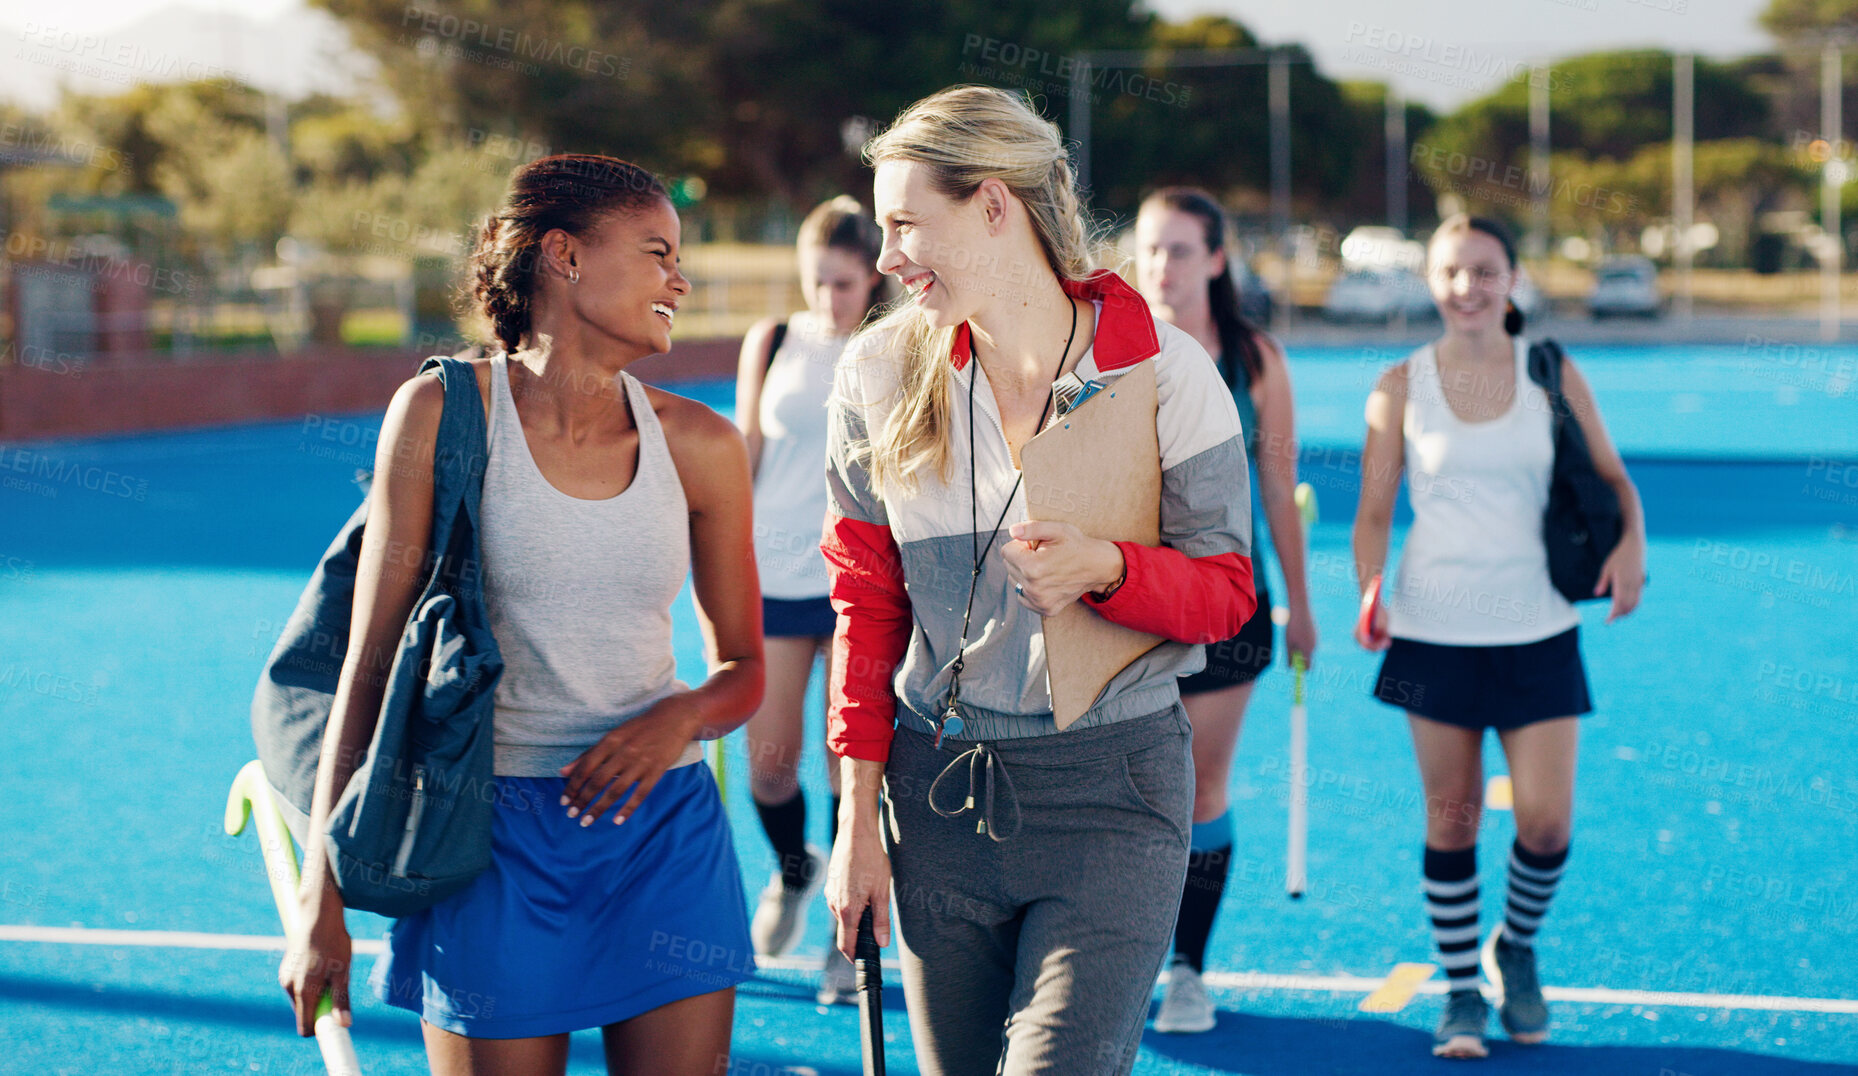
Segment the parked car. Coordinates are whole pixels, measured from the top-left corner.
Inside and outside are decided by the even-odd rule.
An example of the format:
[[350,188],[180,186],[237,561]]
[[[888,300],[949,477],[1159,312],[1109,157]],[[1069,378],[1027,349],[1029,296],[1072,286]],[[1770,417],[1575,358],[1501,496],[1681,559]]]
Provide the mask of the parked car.
[[1609,258],[1597,268],[1595,288],[1587,299],[1590,315],[1596,320],[1610,316],[1629,315],[1656,317],[1661,313],[1661,298],[1657,285],[1656,269],[1649,259],[1639,256]]
[[1426,257],[1425,244],[1407,237],[1401,230],[1384,226],[1360,226],[1352,230],[1341,242],[1339,252],[1345,270],[1372,269],[1423,271]]
[[1334,281],[1325,300],[1323,311],[1326,318],[1333,321],[1389,321],[1402,314],[1409,320],[1437,317],[1437,310],[1424,279],[1416,273],[1402,269],[1358,269],[1346,272]]

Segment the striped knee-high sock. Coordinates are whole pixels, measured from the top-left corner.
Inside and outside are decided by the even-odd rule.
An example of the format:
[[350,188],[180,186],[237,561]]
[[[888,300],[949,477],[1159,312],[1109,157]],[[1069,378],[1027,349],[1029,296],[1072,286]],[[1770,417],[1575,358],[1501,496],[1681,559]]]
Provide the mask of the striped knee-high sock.
[[1504,935],[1513,945],[1529,947],[1552,898],[1561,875],[1568,855],[1568,847],[1547,855],[1532,852],[1516,840],[1511,849]]
[[1424,851],[1423,868],[1428,911],[1450,991],[1477,989],[1479,969],[1478,942],[1478,887],[1476,871],[1476,847],[1445,852],[1429,846]]

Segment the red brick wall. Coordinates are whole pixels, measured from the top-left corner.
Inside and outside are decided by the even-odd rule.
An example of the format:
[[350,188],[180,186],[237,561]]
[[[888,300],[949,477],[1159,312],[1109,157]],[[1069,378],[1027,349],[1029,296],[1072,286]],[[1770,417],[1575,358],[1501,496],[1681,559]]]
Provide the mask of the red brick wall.
[[[302,414],[383,411],[396,388],[415,373],[422,354],[402,349],[339,349],[285,357],[257,355],[199,358],[151,357],[131,359],[101,359],[36,368],[11,363],[0,365],[0,441],[197,427],[297,417]],[[639,378],[654,383],[733,377],[740,340],[716,339],[678,343],[669,354],[648,357],[628,369]]]

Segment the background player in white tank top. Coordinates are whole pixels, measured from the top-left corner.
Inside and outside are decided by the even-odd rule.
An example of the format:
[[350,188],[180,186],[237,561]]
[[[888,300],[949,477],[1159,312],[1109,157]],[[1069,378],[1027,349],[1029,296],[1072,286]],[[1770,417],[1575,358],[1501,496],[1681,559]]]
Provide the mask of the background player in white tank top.
[[[802,222],[796,246],[805,309],[783,322],[770,317],[751,328],[743,343],[737,381],[736,420],[748,443],[755,480],[755,545],[762,590],[767,682],[763,703],[747,724],[752,796],[779,866],[760,896],[750,932],[758,955],[784,955],[799,940],[806,905],[824,882],[825,855],[805,842],[807,810],[796,776],[805,738],[802,708],[817,657],[830,655],[834,622],[820,540],[826,509],[827,402],[833,387],[835,366],[848,338],[885,294],[884,279],[875,267],[883,238],[870,212],[855,199],[841,195],[814,208]],[[853,1001],[852,964],[829,946],[817,999],[823,1004]],[[838,761],[828,748],[826,762],[832,795],[831,828],[836,835]]]
[[[1532,939],[1557,885],[1570,842],[1578,714],[1591,709],[1578,648],[1578,613],[1550,586],[1541,531],[1554,452],[1544,394],[1527,378],[1521,316],[1507,299],[1517,272],[1513,243],[1496,222],[1460,215],[1442,222],[1429,248],[1429,284],[1446,328],[1440,339],[1384,373],[1367,403],[1368,428],[1353,543],[1364,604],[1384,565],[1400,474],[1404,468],[1415,515],[1388,607],[1380,607],[1365,645],[1388,652],[1373,694],[1407,711],[1426,795],[1425,883],[1428,909],[1451,989],[1432,1052],[1443,1057],[1483,1058],[1487,1008],[1478,988],[1476,845],[1484,787],[1482,744],[1486,728],[1497,729],[1510,768],[1516,829],[1505,921],[1493,931],[1482,963],[1503,980],[1502,1022],[1514,1042],[1537,1043],[1547,1038],[1548,1018],[1535,975]],[[1597,471],[1619,493],[1625,533],[1606,563],[1596,594],[1611,590],[1609,622],[1636,607],[1644,577],[1645,531],[1639,497],[1600,419],[1590,387],[1570,360],[1563,373],[1563,390],[1589,444]]]

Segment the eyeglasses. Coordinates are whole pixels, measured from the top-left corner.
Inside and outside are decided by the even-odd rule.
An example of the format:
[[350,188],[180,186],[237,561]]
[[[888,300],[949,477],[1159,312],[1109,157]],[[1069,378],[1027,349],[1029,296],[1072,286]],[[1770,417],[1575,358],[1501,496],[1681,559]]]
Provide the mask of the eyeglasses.
[[1482,266],[1460,266],[1444,265],[1433,268],[1431,276],[1448,284],[1455,284],[1461,274],[1468,274],[1470,285],[1481,288],[1491,288],[1507,284],[1511,276],[1510,272],[1503,270],[1495,270]]

